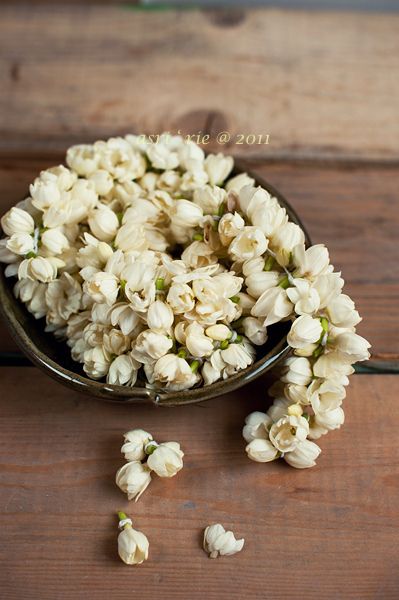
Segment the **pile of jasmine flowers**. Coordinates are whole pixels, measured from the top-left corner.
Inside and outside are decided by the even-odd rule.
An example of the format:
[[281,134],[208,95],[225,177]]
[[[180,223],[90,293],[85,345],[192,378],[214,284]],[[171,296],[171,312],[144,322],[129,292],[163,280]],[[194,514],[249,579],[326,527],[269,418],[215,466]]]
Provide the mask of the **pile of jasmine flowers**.
[[65,167],[61,165],[42,171],[30,187],[30,196],[8,211],[0,221],[6,237],[0,241],[0,261],[7,263],[5,275],[18,278],[13,291],[35,318],[45,317],[47,331],[67,342],[74,360],[81,363],[87,376],[117,385],[134,386],[139,373],[149,387],[176,391],[214,383],[250,366],[255,360],[255,347],[267,341],[267,328],[280,321],[293,322],[287,340],[294,354],[286,360],[278,383],[270,390],[276,401],[268,412],[249,415],[244,431],[249,458],[263,463],[281,456],[295,467],[312,466],[321,449],[310,441],[343,424],[344,414],[341,407],[353,362],[367,360],[369,343],[354,332],[360,318],[352,300],[342,292],[343,280],[330,263],[328,251],[323,244],[306,249],[304,233],[272,196],[245,173],[232,176],[234,158],[220,154],[205,154],[193,141],[164,134],[155,143],[142,136],[131,135],[68,148]]

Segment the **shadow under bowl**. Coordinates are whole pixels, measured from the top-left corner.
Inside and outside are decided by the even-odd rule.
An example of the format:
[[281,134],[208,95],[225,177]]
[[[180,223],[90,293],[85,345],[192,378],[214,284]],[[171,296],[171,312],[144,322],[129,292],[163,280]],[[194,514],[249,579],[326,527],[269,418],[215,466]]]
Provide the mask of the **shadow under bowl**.
[[[278,323],[268,328],[268,340],[263,346],[257,347],[256,361],[250,366],[225,380],[216,382],[208,386],[173,392],[162,390],[146,389],[144,382],[139,382],[133,387],[120,386],[92,380],[85,375],[81,365],[71,359],[69,347],[64,342],[60,342],[51,334],[44,331],[45,324],[44,319],[36,320],[13,294],[14,278],[5,278],[3,267],[0,271],[0,310],[14,340],[24,353],[32,362],[56,380],[77,391],[108,401],[120,403],[151,403],[162,406],[174,406],[195,403],[222,395],[232,391],[255,379],[273,367],[291,351],[285,339],[289,329],[289,323]],[[305,234],[306,244],[310,246],[310,239],[298,216],[279,191],[261,177],[247,171],[246,172],[255,179],[257,184],[269,191],[287,211],[290,219],[301,227]],[[236,160],[235,174],[245,171]]]

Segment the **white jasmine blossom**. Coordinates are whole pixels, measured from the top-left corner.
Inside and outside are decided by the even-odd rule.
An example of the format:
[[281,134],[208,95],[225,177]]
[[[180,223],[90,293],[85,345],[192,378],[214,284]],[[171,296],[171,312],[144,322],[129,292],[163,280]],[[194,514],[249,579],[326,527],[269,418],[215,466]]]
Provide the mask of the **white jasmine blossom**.
[[127,461],[140,461],[144,460],[146,456],[145,447],[153,438],[150,433],[142,429],[134,429],[124,434],[124,443],[122,446],[121,451]]
[[183,467],[183,458],[184,454],[180,448],[180,444],[176,442],[166,442],[152,446],[150,441],[147,445],[147,453],[150,453],[147,460],[147,466],[160,477],[170,478],[176,475]]
[[207,527],[204,532],[203,547],[206,553],[208,553],[210,558],[216,558],[219,556],[229,556],[241,551],[244,545],[244,539],[236,539],[232,531],[226,531],[221,524],[214,524]]
[[149,543],[147,538],[143,533],[132,528],[132,521],[128,518],[126,514],[122,512],[118,512],[119,526],[122,529],[118,536],[118,552],[119,556],[124,563],[130,565],[139,565],[148,559]]
[[122,466],[116,473],[116,485],[128,496],[128,500],[134,499],[136,502],[148,487],[151,481],[151,474],[147,465],[137,461],[131,461]]

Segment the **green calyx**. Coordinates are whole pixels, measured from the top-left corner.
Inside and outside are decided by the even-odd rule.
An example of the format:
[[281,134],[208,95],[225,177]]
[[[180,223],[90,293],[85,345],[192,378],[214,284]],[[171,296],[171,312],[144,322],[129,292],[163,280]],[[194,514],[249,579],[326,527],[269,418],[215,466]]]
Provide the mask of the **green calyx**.
[[204,237],[202,233],[196,233],[197,234],[194,234],[192,239],[194,240],[192,241],[203,241],[204,239]]
[[280,287],[284,289],[287,289],[290,285],[290,284],[289,280],[288,275],[285,275],[280,281],[278,285]]
[[236,296],[233,296],[229,298],[233,303],[238,304],[240,300],[239,296],[235,295]]
[[183,358],[183,359],[187,358],[187,352],[185,348],[180,348],[177,353],[177,355],[179,358]]
[[222,216],[224,215],[226,208],[225,204],[223,201],[222,203],[219,207],[217,215],[221,217]]
[[24,256],[28,259],[33,258],[35,258],[37,256],[35,252],[31,251],[29,252]]
[[227,349],[229,345],[229,341],[226,339],[224,340],[220,343],[220,347],[222,350]]
[[266,259],[265,264],[263,270],[264,271],[271,271],[275,263],[275,259],[271,256],[270,256]]
[[165,286],[164,278],[157,278],[155,282],[155,284],[156,290],[160,291],[164,290]]
[[150,455],[155,451],[158,446],[159,445],[155,442],[153,443],[150,442],[146,445],[145,450],[145,454],[149,456]]

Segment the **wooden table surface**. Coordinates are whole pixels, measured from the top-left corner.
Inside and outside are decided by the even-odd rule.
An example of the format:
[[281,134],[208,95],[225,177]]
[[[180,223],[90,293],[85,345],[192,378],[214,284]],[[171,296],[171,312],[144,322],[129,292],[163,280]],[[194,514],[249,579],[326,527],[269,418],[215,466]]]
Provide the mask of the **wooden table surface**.
[[[399,598],[399,453],[398,448],[399,282],[399,173],[399,16],[387,14],[266,10],[146,11],[131,5],[0,4],[0,212],[22,198],[39,169],[59,163],[68,144],[129,132],[157,133],[163,130],[210,133],[213,149],[232,153],[281,190],[300,214],[314,242],[325,242],[364,318],[358,332],[371,340],[373,353],[368,371],[353,376],[345,406],[346,426],[321,440],[322,452],[316,468],[299,472],[281,463],[262,465],[247,460],[240,431],[246,413],[269,405],[264,378],[230,395],[196,406],[173,409],[106,405],[69,391],[29,365],[24,367],[4,325],[0,330],[0,448],[0,587],[2,600],[100,600],[132,598],[168,600],[230,599],[393,600]],[[122,464],[119,450],[123,431],[143,426],[160,439],[177,439],[186,453],[185,468],[171,481],[155,480],[137,504],[129,503],[113,482],[115,470]],[[128,512],[150,539],[150,560],[138,568],[128,568],[116,558],[116,512],[119,508]],[[211,562],[201,550],[201,530],[211,522],[221,522],[247,539],[243,553]],[[215,140],[218,132],[270,134],[269,145],[218,145]]]

